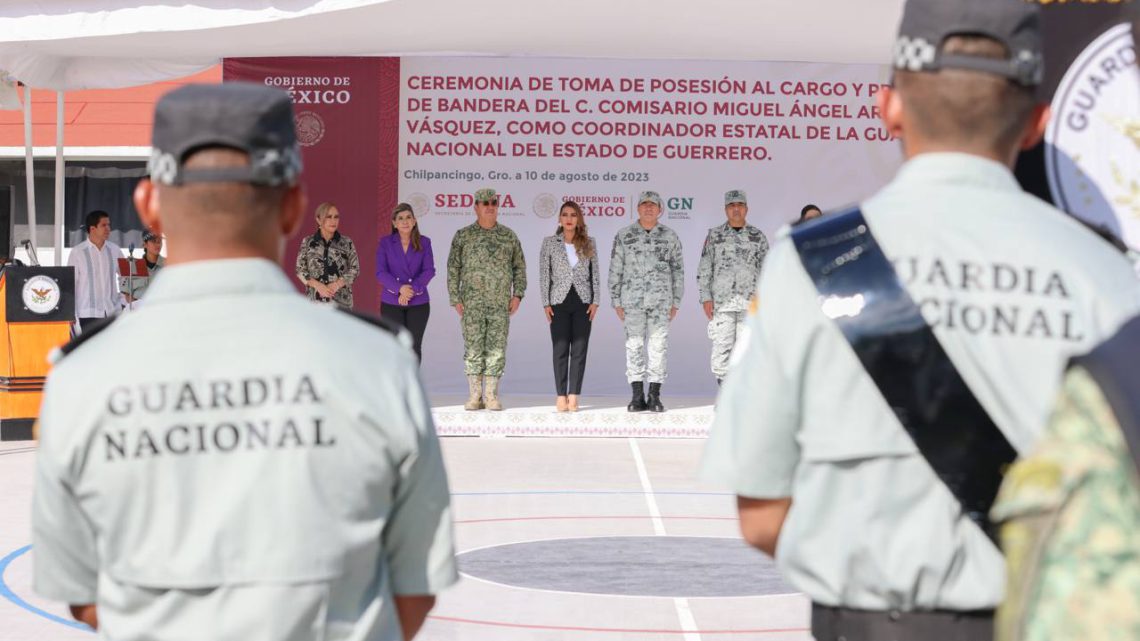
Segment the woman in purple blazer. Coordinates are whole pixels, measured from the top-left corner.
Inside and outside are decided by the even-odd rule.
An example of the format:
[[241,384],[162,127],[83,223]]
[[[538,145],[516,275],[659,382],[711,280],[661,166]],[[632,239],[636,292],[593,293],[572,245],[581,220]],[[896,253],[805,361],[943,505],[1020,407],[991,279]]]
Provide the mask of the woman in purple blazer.
[[420,234],[412,207],[406,203],[399,203],[392,214],[392,233],[380,240],[376,254],[377,278],[381,286],[381,316],[407,328],[413,336],[415,353],[422,361],[422,341],[430,312],[429,297],[427,286],[436,273],[430,239]]

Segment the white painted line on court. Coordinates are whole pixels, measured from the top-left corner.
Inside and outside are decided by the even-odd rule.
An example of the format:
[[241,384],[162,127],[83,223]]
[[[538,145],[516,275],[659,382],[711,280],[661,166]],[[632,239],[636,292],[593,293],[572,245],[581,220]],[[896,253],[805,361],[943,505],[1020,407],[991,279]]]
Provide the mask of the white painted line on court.
[[684,641],[702,641],[699,632],[687,598],[678,597],[674,599],[674,605],[677,612],[681,629],[685,631],[683,635]]
[[[648,510],[653,523],[655,535],[660,536],[667,536],[664,524],[640,449],[635,438],[631,436],[628,440],[642,486]],[[678,597],[673,599],[674,606],[677,613],[681,629],[685,631],[683,635],[683,641],[702,641],[687,598]]]
[[637,469],[649,512],[652,520],[655,535],[660,536],[665,536],[666,532],[664,526],[648,474],[639,447],[635,438],[631,437],[628,440]]

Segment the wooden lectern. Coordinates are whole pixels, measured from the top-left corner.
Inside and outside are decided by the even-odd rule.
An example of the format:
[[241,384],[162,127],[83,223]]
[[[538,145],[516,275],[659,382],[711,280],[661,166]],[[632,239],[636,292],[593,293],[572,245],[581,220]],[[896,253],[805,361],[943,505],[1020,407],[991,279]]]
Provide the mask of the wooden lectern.
[[0,354],[0,441],[33,439],[33,426],[38,415],[43,393],[45,378],[50,368],[48,357],[52,350],[65,344],[70,338],[71,325],[75,318],[75,285],[74,268],[6,265],[0,275],[0,331],[5,348]]

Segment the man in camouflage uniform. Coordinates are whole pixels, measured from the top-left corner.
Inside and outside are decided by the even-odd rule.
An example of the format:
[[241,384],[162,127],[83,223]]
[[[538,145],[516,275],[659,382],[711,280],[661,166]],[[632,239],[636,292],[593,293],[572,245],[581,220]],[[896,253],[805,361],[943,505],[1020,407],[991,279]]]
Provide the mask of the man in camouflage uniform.
[[745,222],[748,211],[746,193],[738,189],[725,192],[726,223],[710,229],[703,246],[698,273],[699,298],[709,322],[708,335],[712,342],[711,369],[719,385],[727,373],[731,354],[738,337],[744,328],[748,303],[755,290],[761,267],[769,246],[766,236],[757,228]]
[[[632,386],[633,397],[627,409],[632,412],[649,411],[664,412],[660,398],[661,385],[666,377],[667,342],[669,323],[676,315],[683,293],[683,262],[680,238],[672,229],[658,223],[662,208],[662,200],[657,192],[644,191],[638,199],[638,221],[620,230],[615,237],[609,271],[609,286],[612,303],[625,328],[626,369],[627,379]],[[649,384],[648,398],[644,394],[644,383],[647,376]],[[649,354],[647,367],[645,351]]]
[[483,188],[474,193],[477,222],[459,230],[454,237],[448,259],[448,286],[450,303],[460,315],[465,348],[464,361],[469,387],[469,398],[464,407],[468,410],[502,410],[499,394],[499,382],[504,370],[509,322],[509,317],[517,311],[526,287],[526,266],[520,242],[512,230],[497,222],[499,200],[495,189]]
[[1140,385],[1136,381],[1134,365],[1140,357],[1140,319],[1135,319],[1090,355],[1075,360],[1064,381],[1053,420],[1033,453],[1015,464],[1008,473],[992,513],[993,520],[1002,522],[1002,543],[1007,560],[1007,591],[997,616],[997,641],[1110,641],[1140,639],[1140,610],[1136,606],[1140,593],[1140,490],[1136,471],[1140,441]]

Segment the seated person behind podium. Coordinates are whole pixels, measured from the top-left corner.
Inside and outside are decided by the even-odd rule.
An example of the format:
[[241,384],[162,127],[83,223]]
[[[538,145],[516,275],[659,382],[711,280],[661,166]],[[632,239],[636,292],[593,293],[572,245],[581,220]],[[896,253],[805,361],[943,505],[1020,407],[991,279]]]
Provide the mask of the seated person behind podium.
[[[43,402],[33,510],[34,587],[42,597],[70,603],[75,616],[116,641],[195,639],[278,641],[409,640],[417,633],[440,590],[456,581],[447,481],[437,437],[405,333],[389,324],[311,304],[297,293],[279,265],[286,241],[299,226],[305,211],[291,101],[287,93],[251,83],[184,86],[162,97],[156,108],[150,175],[135,191],[135,205],[146,227],[168,237],[168,264],[148,292],[145,307],[70,342],[48,378]],[[147,345],[152,367],[113,364],[137,345]]]

